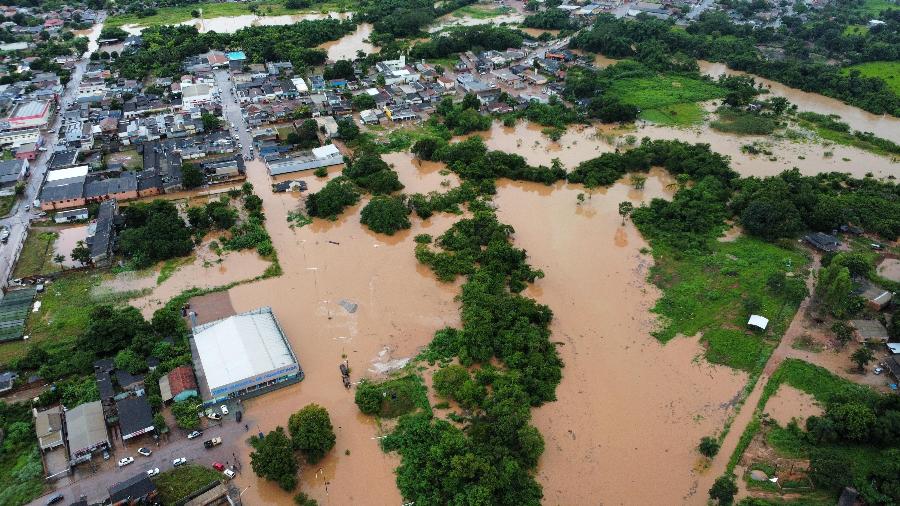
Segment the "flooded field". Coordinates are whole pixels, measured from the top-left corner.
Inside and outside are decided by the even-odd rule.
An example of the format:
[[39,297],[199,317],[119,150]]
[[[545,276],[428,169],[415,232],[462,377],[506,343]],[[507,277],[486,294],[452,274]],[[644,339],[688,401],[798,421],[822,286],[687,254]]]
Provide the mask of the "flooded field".
[[380,48],[372,44],[368,40],[372,33],[373,29],[373,25],[366,23],[359,24],[354,32],[335,41],[327,42],[320,45],[317,47],[327,50],[329,60],[335,61],[343,59],[352,60],[357,58],[357,52],[361,51],[367,54],[378,52]]
[[865,132],[873,132],[878,136],[900,143],[900,119],[887,115],[876,115],[834,99],[819,94],[807,92],[773,81],[754,75],[730,69],[725,64],[698,60],[701,72],[714,77],[724,74],[751,75],[757,82],[762,84],[770,91],[771,95],[786,97],[792,104],[796,104],[801,111],[811,111],[823,114],[836,114],[853,129]]
[[576,196],[585,190],[576,185],[549,186],[508,182],[499,184],[496,199],[500,220],[515,227],[514,243],[528,251],[531,264],[547,273],[527,294],[554,309],[553,335],[565,364],[562,383],[557,390],[558,400],[534,411],[535,422],[546,440],[546,450],[541,459],[538,479],[543,484],[546,504],[706,504],[705,490],[694,496],[696,445],[701,437],[719,431],[746,379],[746,374],[704,363],[698,338],[678,338],[663,346],[649,334],[656,322],[649,311],[659,293],[645,281],[652,259],[638,251],[646,244],[631,224],[623,225],[616,209],[624,199],[637,203],[668,194],[669,177],[657,169],[651,173],[642,192],[622,182],[594,194],[579,207]]
[[805,392],[799,390],[787,384],[781,384],[777,391],[767,402],[765,408],[765,412],[779,423],[783,427],[787,425],[791,420],[797,418],[799,426],[803,427],[806,419],[810,416],[820,416],[823,412],[822,407],[818,404],[813,396]]
[[[233,33],[242,28],[253,26],[272,26],[293,24],[305,20],[325,19],[330,17],[340,19],[346,19],[350,17],[350,13],[340,12],[328,12],[326,13],[310,13],[275,16],[263,16],[250,14],[244,15],[207,18],[196,18],[179,23],[179,25],[196,27],[200,33],[212,32],[223,33]],[[130,34],[139,34],[145,27],[138,24],[127,24],[120,27]]]
[[85,241],[88,235],[88,225],[77,226],[62,228],[57,231],[58,236],[54,244],[54,255],[61,255],[65,258],[62,264],[63,267],[81,267],[80,263],[71,259],[71,253],[79,241]]
[[434,24],[427,28],[427,32],[432,33],[439,32],[448,28],[459,26],[473,26],[485,24],[517,24],[522,22],[525,16],[521,13],[517,12],[509,12],[509,13],[491,17],[472,17],[468,16],[458,17],[451,13],[437,19]]
[[[557,157],[569,170],[582,162],[619,148],[627,148],[627,137],[632,135],[636,142],[645,137],[653,139],[674,139],[692,143],[709,143],[714,151],[731,156],[733,168],[743,176],[769,176],[796,167],[804,174],[811,175],[830,171],[847,172],[861,178],[869,172],[878,177],[900,174],[900,163],[856,148],[840,146],[825,147],[811,142],[800,144],[784,140],[771,142],[767,137],[740,136],[718,132],[706,126],[682,129],[643,124],[635,128],[622,129],[613,125],[572,126],[557,143],[541,133],[542,126],[521,121],[510,129],[495,121],[490,131],[479,133],[491,149],[519,153],[531,163],[548,165]],[[753,155],[743,152],[741,147],[756,141],[763,142],[772,155]],[[825,151],[830,151],[832,156],[824,156]]]
[[[286,423],[290,414],[313,401],[328,408],[337,434],[337,446],[321,464],[304,467],[300,488],[324,504],[401,504],[392,472],[399,460],[380,451],[376,438],[378,429],[370,418],[361,415],[353,401],[353,392],[343,388],[338,367],[344,356],[350,361],[353,381],[374,374],[368,371],[388,359],[410,357],[431,340],[434,332],[447,325],[458,325],[457,286],[439,283],[427,268],[420,266],[415,258],[413,237],[419,233],[441,234],[458,218],[451,216],[436,216],[425,222],[413,219],[413,228],[390,237],[374,234],[358,223],[363,202],[348,210],[335,222],[319,220],[303,228],[290,229],[285,217],[301,203],[296,194],[272,194],[264,166],[258,161],[248,162],[248,175],[264,202],[268,228],[285,273],[280,277],[238,286],[228,292],[232,306],[239,312],[265,305],[272,305],[307,375],[303,383],[247,402],[246,420],[265,432]],[[237,479],[241,488],[250,486],[242,498],[249,504],[287,504],[291,496],[247,471]],[[324,179],[295,173],[290,179],[305,179],[313,192],[324,184]],[[402,180],[412,188],[416,183],[398,158],[396,162]],[[338,304],[343,299],[359,304],[357,312],[350,314]],[[249,463],[249,447],[241,444],[242,462]],[[440,189],[438,180],[432,188],[423,183],[420,190]]]

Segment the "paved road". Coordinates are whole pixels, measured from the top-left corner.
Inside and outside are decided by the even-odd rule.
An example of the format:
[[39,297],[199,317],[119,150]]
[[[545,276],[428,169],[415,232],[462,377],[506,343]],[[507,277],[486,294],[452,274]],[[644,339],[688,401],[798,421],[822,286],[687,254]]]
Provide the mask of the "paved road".
[[214,74],[216,82],[220,95],[220,100],[223,106],[223,115],[226,121],[234,125],[234,128],[229,128],[233,135],[236,134],[240,143],[243,145],[242,151],[242,155],[248,156],[252,147],[252,138],[242,115],[240,103],[236,102],[236,98],[233,92],[233,84],[230,80],[228,71],[224,70],[217,70]]
[[37,159],[30,162],[30,175],[23,195],[17,200],[8,217],[0,219],[0,225],[8,227],[10,231],[9,242],[0,248],[0,286],[5,287],[11,274],[16,253],[24,241],[27,229],[39,210],[31,209],[31,204],[36,199],[46,171],[48,161],[57,143],[57,133],[61,125],[61,114],[74,100],[75,95],[89,61],[90,54],[97,49],[97,42],[106,13],[102,13],[98,23],[92,31],[89,37],[89,48],[78,62],[75,67],[70,80],[60,100],[57,114],[51,126],[50,131],[45,134],[44,146],[47,151],[40,152]]

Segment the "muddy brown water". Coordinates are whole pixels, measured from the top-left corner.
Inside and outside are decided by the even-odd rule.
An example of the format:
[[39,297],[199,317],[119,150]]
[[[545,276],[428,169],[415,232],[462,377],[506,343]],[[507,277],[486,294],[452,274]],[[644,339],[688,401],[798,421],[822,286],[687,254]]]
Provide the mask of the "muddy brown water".
[[[557,157],[569,170],[584,161],[597,157],[604,153],[627,148],[627,137],[632,135],[638,143],[642,138],[679,140],[691,143],[709,143],[712,150],[731,157],[732,167],[743,176],[772,176],[796,166],[803,174],[810,175],[832,171],[847,172],[859,178],[870,172],[877,177],[900,176],[900,163],[856,148],[835,145],[826,148],[816,143],[797,143],[785,140],[775,141],[765,137],[741,136],[718,132],[706,126],[687,128],[674,128],[641,123],[636,127],[621,128],[614,125],[573,126],[569,128],[557,143],[541,132],[542,126],[520,121],[513,127],[506,127],[496,121],[489,131],[478,133],[490,148],[520,154],[531,163],[548,165]],[[742,151],[741,147],[754,141],[764,142],[773,155],[751,155]],[[825,151],[833,152],[831,157],[822,156]]]
[[[251,14],[243,15],[206,18],[194,18],[176,24],[179,25],[196,27],[200,33],[212,32],[223,33],[233,33],[242,28],[253,26],[272,26],[293,24],[305,20],[312,20],[325,19],[329,17],[340,19],[348,19],[352,14],[343,12],[328,12],[324,13],[307,13],[290,15],[270,16],[263,16]],[[140,34],[146,27],[139,24],[127,24],[120,27],[130,34]]]
[[367,54],[377,53],[381,49],[368,41],[373,31],[373,25],[366,23],[362,23],[357,26],[355,31],[335,41],[327,42],[320,45],[318,47],[326,50],[328,59],[334,61],[344,59],[349,60],[353,60],[357,58],[357,51],[362,51]]
[[797,418],[799,426],[804,427],[805,420],[810,416],[818,416],[822,414],[823,410],[814,397],[811,395],[786,384],[781,384],[776,393],[767,402],[763,412],[768,414],[774,419],[783,427],[787,425],[791,420]]
[[71,259],[71,253],[79,241],[83,241],[87,239],[88,229],[88,225],[80,225],[57,230],[58,236],[54,244],[54,255],[62,255],[65,259],[62,265],[65,267],[79,267],[82,265],[78,262]]

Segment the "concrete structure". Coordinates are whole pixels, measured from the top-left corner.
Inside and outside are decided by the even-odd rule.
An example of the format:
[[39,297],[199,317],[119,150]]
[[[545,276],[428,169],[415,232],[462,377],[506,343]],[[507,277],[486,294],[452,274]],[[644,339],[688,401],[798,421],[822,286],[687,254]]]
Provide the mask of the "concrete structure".
[[308,170],[342,164],[344,162],[343,157],[337,147],[331,143],[314,149],[304,155],[300,155],[292,158],[273,161],[268,163],[269,172],[271,176],[288,173]]
[[181,85],[182,99],[182,106],[184,110],[189,110],[203,106],[213,101],[213,86],[203,83],[186,83]]
[[42,411],[34,409],[33,413],[35,420],[35,431],[39,442],[39,446],[42,452],[50,450],[64,444],[63,433],[63,418],[62,409],[58,406]]
[[889,336],[886,328],[878,320],[851,320],[850,323],[854,330],[854,336],[859,343],[887,343]]
[[57,224],[61,224],[88,219],[89,213],[87,208],[80,208],[55,213],[54,220]]
[[68,410],[65,415],[66,430],[70,461],[72,465],[90,460],[92,452],[108,449],[110,444],[103,412],[101,400],[80,405]]
[[249,397],[302,380],[303,373],[286,337],[269,306],[194,327],[191,348],[201,394],[205,404],[214,404],[230,398]]
[[0,195],[10,195],[14,194],[16,184],[23,180],[27,177],[29,169],[29,162],[26,160],[15,159],[0,161]]
[[49,101],[33,101],[35,100],[21,103],[15,106],[9,117],[5,120],[8,124],[8,130],[40,129],[44,129],[48,127],[53,114],[53,104]]
[[8,146],[17,147],[24,144],[31,143],[35,143],[40,139],[41,135],[40,129],[35,128],[30,129],[4,131],[0,135],[0,146]]

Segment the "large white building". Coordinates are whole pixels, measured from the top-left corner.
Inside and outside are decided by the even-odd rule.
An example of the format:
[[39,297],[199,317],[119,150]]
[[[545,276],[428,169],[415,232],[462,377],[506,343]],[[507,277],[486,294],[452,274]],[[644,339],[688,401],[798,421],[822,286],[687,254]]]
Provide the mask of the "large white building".
[[271,176],[314,169],[342,164],[344,160],[342,155],[338,149],[333,143],[312,149],[308,152],[289,158],[270,161],[267,165]]
[[208,323],[194,326],[191,348],[201,396],[205,404],[214,404],[231,398],[250,397],[303,380],[303,372],[290,345],[270,307],[264,307]]

